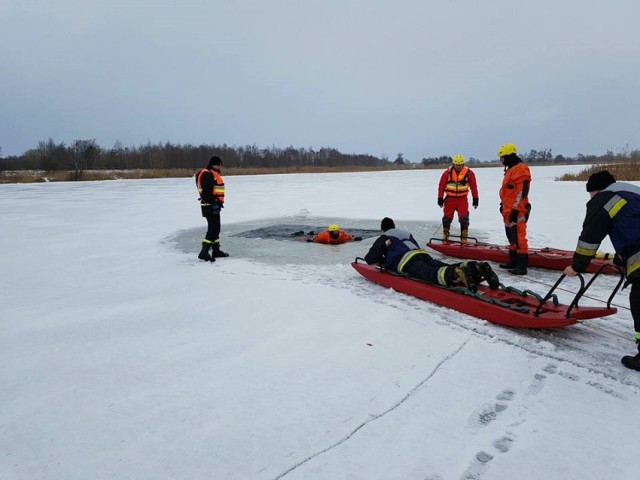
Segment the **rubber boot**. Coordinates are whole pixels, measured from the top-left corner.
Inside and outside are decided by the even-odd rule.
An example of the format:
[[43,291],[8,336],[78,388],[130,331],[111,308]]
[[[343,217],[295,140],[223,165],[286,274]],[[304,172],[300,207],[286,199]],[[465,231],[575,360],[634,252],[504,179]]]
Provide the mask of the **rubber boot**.
[[476,263],[476,268],[480,274],[482,279],[486,280],[488,284],[490,289],[495,290],[499,288],[500,284],[499,278],[490,265],[486,262]]
[[517,264],[517,252],[514,250],[509,250],[509,262],[507,263],[499,264],[500,269],[501,268],[508,269],[512,269],[516,268]]
[[[624,356],[621,360],[622,364],[626,367],[632,369],[640,371],[640,353],[636,354],[638,355],[632,356]],[[638,348],[639,353],[640,351],[640,340],[636,341]]]
[[220,250],[220,245],[217,243],[213,245],[213,251],[212,256],[218,258],[225,257],[229,257],[229,254],[224,252]]
[[443,239],[446,241],[448,241],[450,233],[449,227],[443,227]]
[[468,240],[468,228],[467,230],[466,228],[461,230],[461,242],[462,244],[466,244]]
[[206,261],[214,262],[215,258],[212,257],[209,252],[211,247],[211,244],[207,243],[202,243],[202,248],[198,256],[199,259]]
[[516,268],[509,270],[509,273],[516,275],[527,275],[528,259],[528,254],[517,254],[517,260],[516,258],[517,263]]

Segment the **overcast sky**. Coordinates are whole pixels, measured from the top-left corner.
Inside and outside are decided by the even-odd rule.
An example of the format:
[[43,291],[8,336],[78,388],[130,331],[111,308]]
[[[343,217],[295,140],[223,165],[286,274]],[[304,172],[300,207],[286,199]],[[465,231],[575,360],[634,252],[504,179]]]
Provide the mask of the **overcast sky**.
[[493,159],[500,144],[513,141],[522,152],[550,147],[554,154],[600,153],[640,148],[640,0],[386,0],[208,0],[156,1],[126,0],[0,0],[0,144],[3,156],[19,154],[50,137],[59,143],[88,138],[109,149],[117,140],[126,146],[163,142],[320,148],[333,147],[347,153],[366,153],[393,158],[401,151],[408,160],[459,153],[485,160]]

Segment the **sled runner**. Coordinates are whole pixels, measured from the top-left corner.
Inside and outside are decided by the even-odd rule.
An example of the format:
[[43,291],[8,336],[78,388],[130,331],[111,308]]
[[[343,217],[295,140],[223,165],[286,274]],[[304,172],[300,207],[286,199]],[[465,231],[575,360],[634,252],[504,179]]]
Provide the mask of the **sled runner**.
[[[491,261],[501,263],[509,263],[509,253],[507,245],[498,245],[479,242],[474,237],[469,237],[467,243],[449,239],[431,238],[427,244],[428,247],[445,255],[453,257],[474,260]],[[563,270],[572,264],[573,255],[572,251],[549,248],[529,248],[528,255],[528,266],[556,270]],[[605,264],[603,259],[594,258],[587,269],[587,273],[596,273],[602,266],[607,265],[601,273],[616,274],[616,268]]]
[[579,321],[607,316],[617,312],[616,308],[611,307],[611,300],[622,284],[623,276],[609,299],[606,307],[589,306],[585,307],[578,306],[578,301],[597,277],[597,273],[585,287],[583,277],[579,276],[581,283],[580,290],[570,305],[560,304],[553,292],[565,276],[563,274],[547,295],[543,297],[529,290],[520,291],[512,287],[505,287],[502,283],[499,288],[493,291],[483,284],[479,285],[476,293],[464,288],[447,287],[426,283],[400,274],[386,271],[375,265],[367,265],[362,258],[357,257],[351,266],[366,279],[385,287],[482,319],[504,326],[538,329],[563,327],[575,324]]

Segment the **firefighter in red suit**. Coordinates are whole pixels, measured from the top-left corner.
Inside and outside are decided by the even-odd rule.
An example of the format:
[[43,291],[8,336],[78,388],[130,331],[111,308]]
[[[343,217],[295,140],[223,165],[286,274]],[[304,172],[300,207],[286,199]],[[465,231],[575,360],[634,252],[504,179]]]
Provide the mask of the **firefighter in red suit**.
[[453,157],[452,166],[443,172],[439,184],[437,201],[439,206],[444,209],[442,218],[443,232],[444,239],[448,240],[450,233],[450,226],[453,220],[455,212],[457,212],[461,230],[461,239],[462,243],[466,243],[468,237],[469,217],[468,192],[471,190],[473,207],[477,209],[479,202],[479,198],[476,179],[474,172],[468,167],[464,165],[464,158],[461,154],[457,154]]

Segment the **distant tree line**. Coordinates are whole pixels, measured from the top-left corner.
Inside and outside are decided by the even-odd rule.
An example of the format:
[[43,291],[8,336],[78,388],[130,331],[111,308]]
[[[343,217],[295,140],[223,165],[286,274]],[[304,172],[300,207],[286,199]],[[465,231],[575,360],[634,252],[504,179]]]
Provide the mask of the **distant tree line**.
[[[574,157],[559,155],[554,156],[551,148],[547,148],[540,150],[531,149],[528,153],[519,154],[520,158],[527,163],[532,164],[566,164],[571,163],[588,164],[627,163],[636,163],[640,162],[640,150],[626,151],[619,153],[615,153],[609,149],[604,155],[589,155],[579,154]],[[426,166],[451,164],[453,158],[448,156],[422,158],[421,164]],[[474,157],[470,157],[464,161],[469,164],[473,164],[484,163]],[[494,161],[498,162],[497,157]]]
[[94,140],[75,140],[71,144],[57,143],[52,139],[38,143],[38,147],[26,151],[23,155],[4,158],[4,168],[15,170],[43,170],[48,173],[66,169],[72,172],[79,179],[85,170],[178,169],[196,169],[206,165],[211,155],[217,155],[223,158],[225,167],[244,168],[272,168],[305,167],[374,166],[389,165],[388,159],[362,154],[345,154],[334,148],[321,148],[317,150],[290,146],[285,148],[274,147],[260,148],[254,145],[240,147],[224,145],[182,145],[169,143],[157,144],[148,143],[137,147],[124,147],[119,141],[110,149],[101,148]]
[[[394,161],[366,154],[345,154],[334,148],[296,148],[292,146],[284,148],[276,147],[260,148],[255,145],[242,146],[173,144],[169,142],[153,144],[149,143],[135,147],[124,147],[118,140],[112,148],[107,149],[99,146],[94,139],[79,139],[68,144],[55,142],[52,138],[46,141],[40,141],[36,148],[30,149],[21,155],[2,158],[0,145],[0,172],[4,170],[41,170],[46,172],[69,171],[74,179],[80,179],[86,170],[135,170],[158,169],[197,169],[205,165],[212,155],[222,156],[226,167],[254,169],[266,168],[327,167],[374,167],[412,164],[399,152]],[[609,150],[603,155],[578,155],[574,157],[553,154],[549,147],[520,154],[521,158],[530,164],[562,164],[573,163],[588,164],[632,162],[640,162],[640,150],[615,153]],[[424,157],[420,163],[424,166],[450,165],[452,161],[452,156]],[[471,156],[466,159],[467,164],[476,165],[484,162]]]

